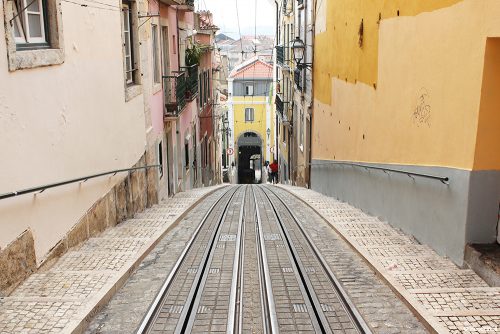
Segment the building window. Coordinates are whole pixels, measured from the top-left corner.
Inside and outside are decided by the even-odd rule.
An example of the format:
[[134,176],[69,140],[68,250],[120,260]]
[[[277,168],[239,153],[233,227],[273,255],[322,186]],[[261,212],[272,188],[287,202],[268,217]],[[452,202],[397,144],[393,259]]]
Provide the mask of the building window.
[[254,120],[254,109],[252,108],[245,108],[245,122],[253,122]]
[[190,165],[189,167],[189,148],[188,143],[185,143],[184,147],[185,159],[185,168],[188,169],[189,169]]
[[154,24],[152,26],[152,45],[153,51],[152,49],[153,55],[153,75],[154,83],[160,83],[160,66],[159,49],[159,45],[158,40],[159,42],[158,26]]
[[47,10],[46,0],[15,0],[13,4],[14,20],[13,18],[14,38],[16,43],[16,47],[18,50],[25,49],[31,49],[46,48],[50,47],[47,36],[48,31]]
[[254,89],[253,85],[246,85],[245,88],[245,95],[253,95]]
[[61,5],[60,1],[52,0],[8,0],[4,2],[3,12],[5,24],[5,34],[9,67],[10,71],[35,67],[61,64],[64,62],[64,53],[62,47],[63,43]]
[[199,85],[200,103],[200,107],[202,107],[204,102],[204,85],[203,76],[203,72],[200,72],[198,76],[199,76],[198,85]]
[[209,72],[207,71],[206,70],[204,74],[205,76],[205,103],[208,103],[210,97],[209,76]]
[[123,31],[124,54],[125,70],[126,84],[130,85],[134,84],[134,72],[136,71],[135,66],[135,59],[133,43],[134,43],[135,34],[133,34],[132,26],[133,18],[132,16],[133,10],[131,2],[127,1],[123,1],[122,8],[123,21],[123,25],[122,29]]
[[160,179],[163,177],[163,170],[164,166],[163,161],[163,152],[162,143],[161,141],[158,145],[158,165],[160,165],[159,169]]
[[177,54],[176,38],[176,36],[174,35],[172,35],[172,42],[173,50],[173,54]]

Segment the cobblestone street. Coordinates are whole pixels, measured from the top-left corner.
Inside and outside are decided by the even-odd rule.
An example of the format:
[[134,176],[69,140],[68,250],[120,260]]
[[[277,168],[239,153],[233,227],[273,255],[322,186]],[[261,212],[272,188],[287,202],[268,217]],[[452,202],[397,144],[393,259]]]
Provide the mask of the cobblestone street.
[[48,271],[34,274],[8,297],[0,300],[0,333],[78,332],[93,333],[176,332],[265,332],[424,333],[428,332],[451,333],[496,331],[500,324],[500,290],[489,286],[471,271],[461,269],[391,226],[350,206],[306,189],[287,186],[225,186],[182,193],[87,241],[80,248],[65,255]]

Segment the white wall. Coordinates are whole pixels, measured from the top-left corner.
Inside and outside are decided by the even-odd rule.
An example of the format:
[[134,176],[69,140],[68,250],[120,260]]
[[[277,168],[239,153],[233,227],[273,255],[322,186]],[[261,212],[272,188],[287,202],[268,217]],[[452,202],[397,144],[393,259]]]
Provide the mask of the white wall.
[[[144,104],[142,94],[125,103],[122,55],[121,20],[119,11],[80,7],[62,1],[63,30],[65,47],[65,63],[61,65],[9,72],[4,34],[4,21],[0,25],[0,193],[12,191],[114,169],[132,167],[145,151]],[[0,201],[0,249],[4,247],[27,228],[33,229],[38,262],[54,246],[96,200],[107,192],[119,180],[118,176],[53,189],[37,195],[27,195]],[[3,6],[0,5],[0,20],[3,21]]]

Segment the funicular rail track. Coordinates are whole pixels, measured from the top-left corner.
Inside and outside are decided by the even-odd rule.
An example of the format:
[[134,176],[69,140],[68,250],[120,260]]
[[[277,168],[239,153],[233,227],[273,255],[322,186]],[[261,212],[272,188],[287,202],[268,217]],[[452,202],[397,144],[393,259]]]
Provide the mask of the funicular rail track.
[[[209,240],[209,244],[213,244],[220,226],[222,223],[227,212],[227,208],[231,202],[239,188],[235,188],[231,188],[221,195],[209,209],[201,221],[173,268],[150,307],[139,327],[136,333],[147,333],[158,332],[154,325],[157,323],[167,296],[174,280],[180,273],[182,267],[187,258],[188,254],[194,247],[196,243],[204,242],[203,238],[200,238],[202,232],[210,232],[210,226],[206,226],[211,215],[218,214],[216,221]],[[178,322],[174,332],[184,332],[189,322],[189,316],[193,308],[195,300],[195,296],[200,286],[203,272],[206,267],[210,253],[210,247],[204,247],[205,251],[201,262],[202,270],[196,271],[196,277],[184,305],[178,309],[182,309],[181,317]],[[220,212],[217,212],[217,207]]]
[[[329,267],[326,261],[304,229],[300,221],[279,193],[271,189],[271,187],[262,187],[265,195],[273,209],[274,213],[289,247],[296,266],[311,303],[317,321],[322,333],[332,333],[329,322],[323,311],[326,305],[320,302],[320,298],[316,293],[312,283],[308,276],[308,269],[303,262],[304,258],[300,257],[298,248],[309,247],[312,253],[331,283],[332,286],[335,290],[335,294],[343,309],[347,314],[355,330],[359,333],[372,334],[370,329]],[[300,235],[304,238],[307,245],[301,244],[295,245],[290,231],[297,229]],[[285,224],[286,215],[292,219],[288,219],[289,224]],[[272,197],[276,198],[278,201],[273,201]],[[278,208],[282,205],[282,211]]]
[[303,228],[299,220],[277,191],[267,187],[250,185],[231,187],[216,199],[201,221],[163,285],[139,327],[136,333],[170,333],[213,332],[240,333],[251,332],[272,333],[300,331],[322,333],[346,332],[371,333],[369,329]]

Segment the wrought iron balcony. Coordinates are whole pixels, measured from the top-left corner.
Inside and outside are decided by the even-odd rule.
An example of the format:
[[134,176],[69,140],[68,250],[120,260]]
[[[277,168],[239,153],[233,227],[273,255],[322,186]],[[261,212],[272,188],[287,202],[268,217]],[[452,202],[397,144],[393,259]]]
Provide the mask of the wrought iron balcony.
[[198,93],[198,66],[194,64],[194,66],[182,68],[182,71],[177,71],[175,75],[163,77],[164,100],[165,110],[165,117],[177,117],[184,109],[188,101],[191,101],[195,99]]
[[199,81],[198,76],[198,65],[194,65],[186,67],[181,67],[182,70],[184,70],[186,77],[186,98],[189,102],[193,100],[197,97],[199,88],[198,81]]
[[284,46],[276,46],[276,60],[279,65],[283,65],[284,63]]

